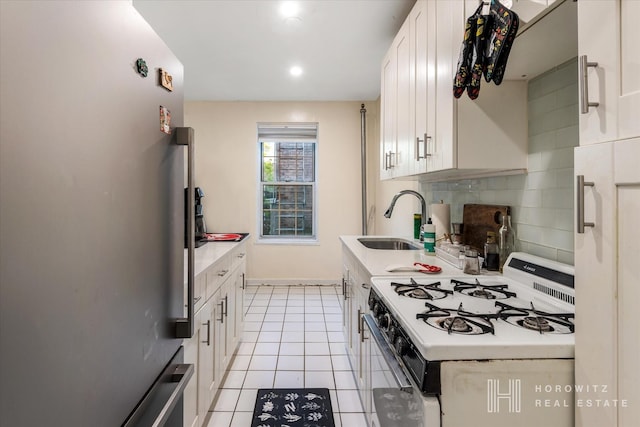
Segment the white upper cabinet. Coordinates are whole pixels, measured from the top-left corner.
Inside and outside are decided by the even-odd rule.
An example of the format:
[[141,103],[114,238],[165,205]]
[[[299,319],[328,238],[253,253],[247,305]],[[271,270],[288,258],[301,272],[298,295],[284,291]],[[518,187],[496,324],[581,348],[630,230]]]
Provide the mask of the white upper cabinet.
[[640,136],[640,78],[640,52],[638,45],[640,38],[637,28],[634,28],[640,15],[640,3],[636,0],[591,0],[578,2],[578,35],[580,78],[580,144],[584,145]]
[[405,21],[383,61],[381,76],[382,85],[381,92],[381,178],[384,179],[407,175],[409,170],[409,147],[411,135],[410,122],[410,55],[409,22]]
[[466,10],[462,1],[418,0],[397,36],[382,64],[381,118],[381,179],[397,178],[433,181],[526,172],[527,165],[527,100],[526,81],[504,81],[500,86],[483,82],[479,98],[472,102],[465,93],[458,101],[453,96],[453,81],[467,16],[476,10]]
[[433,155],[432,145],[435,134],[436,112],[436,45],[436,4],[435,0],[419,1],[409,15],[410,28],[411,64],[410,76],[411,84],[411,116],[412,142],[409,147],[410,165],[409,173],[418,174],[441,168],[433,165],[441,158]]

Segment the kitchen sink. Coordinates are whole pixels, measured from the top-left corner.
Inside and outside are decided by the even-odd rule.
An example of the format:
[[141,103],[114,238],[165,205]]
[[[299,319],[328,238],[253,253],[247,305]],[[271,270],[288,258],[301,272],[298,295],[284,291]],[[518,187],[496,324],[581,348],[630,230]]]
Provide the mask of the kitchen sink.
[[366,247],[371,249],[388,250],[418,250],[422,248],[408,240],[399,238],[385,237],[368,237],[366,238],[358,238],[359,242]]

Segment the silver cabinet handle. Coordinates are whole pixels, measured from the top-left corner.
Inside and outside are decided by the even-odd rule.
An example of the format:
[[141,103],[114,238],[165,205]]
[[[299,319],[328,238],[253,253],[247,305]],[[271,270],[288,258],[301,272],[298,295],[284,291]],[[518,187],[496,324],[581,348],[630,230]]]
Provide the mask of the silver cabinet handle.
[[395,162],[393,158],[395,155],[396,154],[391,151],[385,154],[385,170],[391,169],[395,166],[394,165]]
[[228,317],[228,295],[226,295],[224,299],[224,317]]
[[218,276],[221,277],[225,276],[228,272],[230,270],[222,270],[218,272]]
[[202,343],[206,343],[208,347],[209,345],[210,347],[210,338],[211,320],[207,320],[207,322],[202,325],[207,327],[207,335],[206,340],[203,340]]
[[357,312],[357,330],[358,334],[360,334],[362,333],[361,326],[361,309],[358,309]]
[[599,63],[595,62],[588,62],[586,55],[581,55],[579,59],[579,82],[580,104],[580,110],[581,114],[587,114],[590,107],[595,107],[599,106],[599,102],[589,102],[588,87],[588,67],[597,67]]
[[236,257],[241,259],[245,257],[245,253],[240,253],[237,255],[238,256]]
[[363,313],[362,317],[359,318],[359,328],[361,332],[361,343],[364,343],[365,340],[369,338],[365,336],[365,316]]
[[592,222],[585,222],[584,215],[584,190],[585,186],[593,187],[595,186],[594,182],[585,182],[584,175],[577,175],[576,178],[577,179],[576,186],[576,199],[577,233],[582,234],[584,233],[586,227],[593,227],[596,225]]
[[195,162],[194,155],[194,129],[189,127],[178,127],[173,130],[174,140],[177,145],[185,145],[187,148],[187,233],[188,240],[187,279],[187,318],[179,318],[175,320],[175,334],[176,338],[192,338],[194,331],[194,293],[195,271],[195,197],[194,166]]
[[246,274],[242,273],[242,286],[241,284],[243,291],[245,288],[245,283],[246,285],[245,279],[245,275]]
[[224,300],[217,304],[220,306],[220,319],[218,319],[222,325],[224,322]]
[[[428,133],[424,133],[423,140],[416,136],[416,144],[415,148],[416,154],[416,161],[430,157],[431,155],[428,151],[428,142],[431,138],[432,137],[426,134]],[[420,145],[421,141],[423,144],[423,150],[424,154],[422,157],[420,154]]]
[[361,287],[365,289],[369,289],[370,288],[366,283],[363,283],[362,282]]

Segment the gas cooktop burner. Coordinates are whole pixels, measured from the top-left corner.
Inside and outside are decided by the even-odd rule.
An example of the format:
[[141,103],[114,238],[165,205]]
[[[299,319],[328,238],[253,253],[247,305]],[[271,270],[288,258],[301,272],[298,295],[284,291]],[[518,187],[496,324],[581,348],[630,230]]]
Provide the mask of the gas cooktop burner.
[[468,283],[453,279],[451,281],[454,285],[454,290],[461,293],[472,297],[484,299],[506,299],[512,297],[516,297],[516,293],[506,290],[509,286],[505,284],[491,285],[484,285],[479,282],[478,279],[475,279],[475,284]]
[[570,313],[549,313],[537,310],[531,302],[531,309],[516,307],[497,301],[495,306],[500,307],[498,316],[510,324],[541,333],[545,333],[566,334],[574,332],[574,326],[573,322],[574,314]]
[[453,294],[452,291],[440,288],[441,282],[436,282],[429,284],[419,284],[412,278],[410,278],[411,284],[404,284],[395,282],[391,282],[391,284],[398,295],[405,296],[412,298],[419,299],[435,300],[444,298],[449,294]]
[[457,310],[453,309],[442,309],[427,302],[425,306],[430,310],[416,315],[416,319],[421,319],[426,323],[434,328],[448,332],[449,334],[453,333],[465,335],[477,335],[489,333],[494,334],[495,332],[491,319],[496,316],[493,314],[478,314],[465,311],[461,303]]

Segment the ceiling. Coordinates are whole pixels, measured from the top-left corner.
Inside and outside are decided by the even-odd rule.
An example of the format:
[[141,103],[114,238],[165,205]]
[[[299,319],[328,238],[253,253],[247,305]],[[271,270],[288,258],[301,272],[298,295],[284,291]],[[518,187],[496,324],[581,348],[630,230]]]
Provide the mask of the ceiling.
[[[416,0],[304,0],[293,2],[298,9],[293,17],[285,18],[280,10],[284,1],[268,0],[192,0],[179,1],[157,0],[134,0],[133,4],[185,66],[185,100],[248,101],[365,101],[377,99],[380,93],[380,66],[382,58]],[[296,77],[288,72],[292,66],[302,67],[302,74]]]

